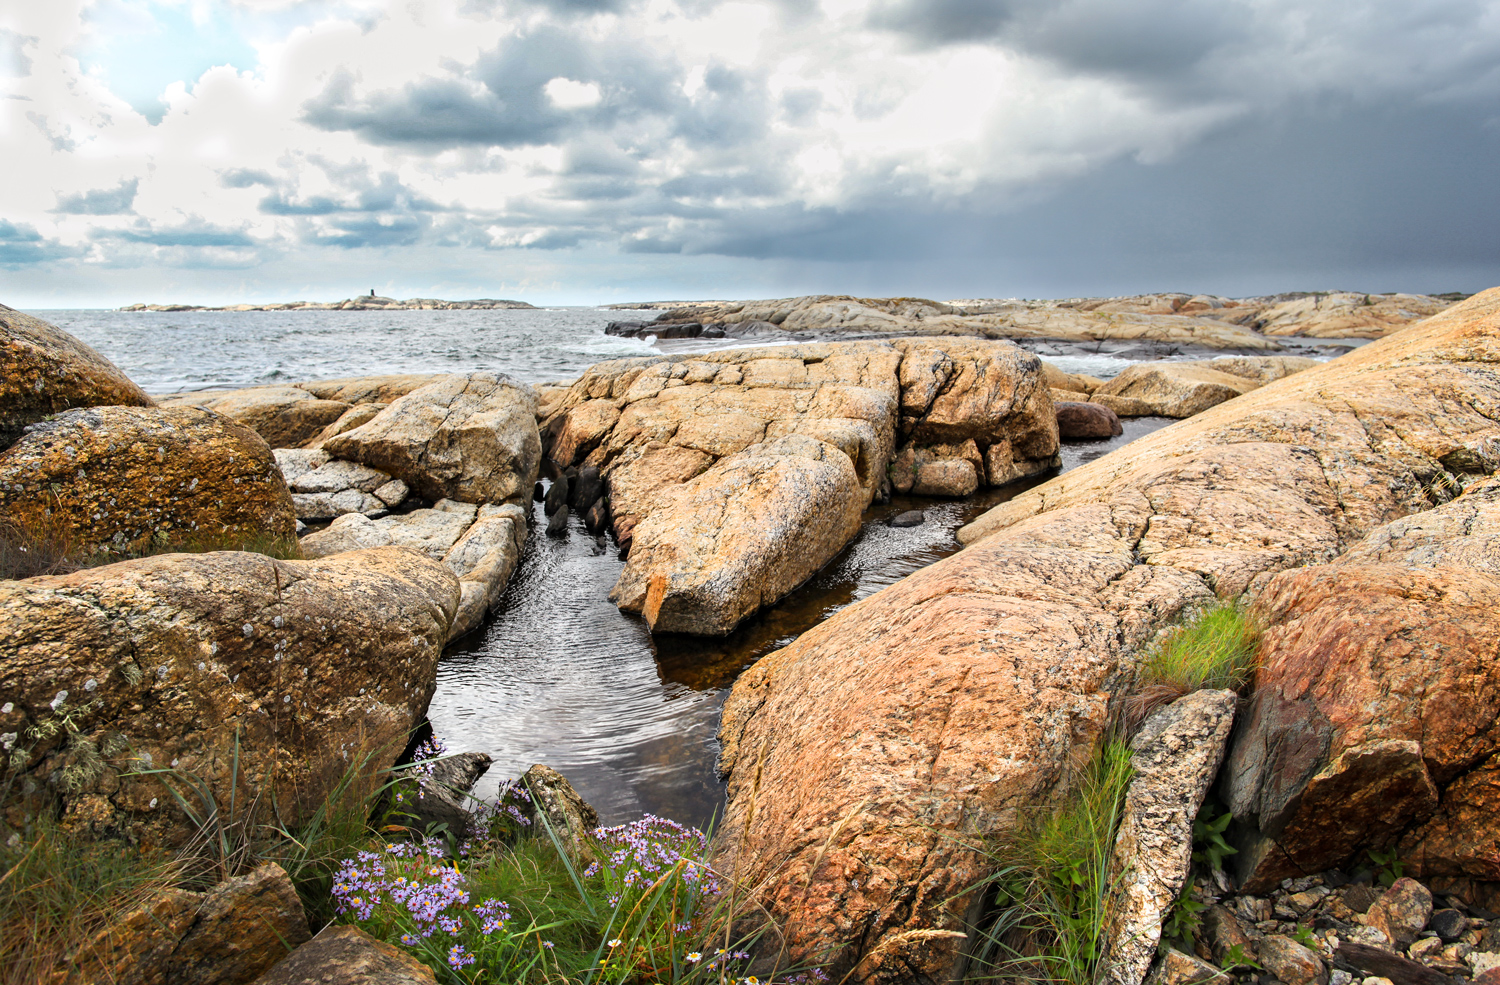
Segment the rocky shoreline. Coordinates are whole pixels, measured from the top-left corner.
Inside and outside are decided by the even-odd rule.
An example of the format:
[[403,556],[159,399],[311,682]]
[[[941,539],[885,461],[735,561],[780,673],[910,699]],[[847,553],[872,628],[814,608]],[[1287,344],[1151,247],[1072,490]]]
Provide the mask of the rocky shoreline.
[[[660,633],[724,634],[811,577],[856,535],[864,508],[895,493],[954,498],[1047,475],[1064,441],[1119,433],[1119,416],[1165,415],[1183,420],[998,506],[959,532],[966,549],[840,611],[740,675],[723,710],[720,737],[729,798],[712,859],[776,929],[746,960],[770,982],[787,962],[854,982],[929,983],[975,973],[989,851],[1068,798],[1082,764],[1121,733],[1135,765],[1110,853],[1100,974],[1120,985],[1183,985],[1232,976],[1266,985],[1437,985],[1498,975],[1500,733],[1496,733],[1500,531],[1500,288],[1457,303],[1413,296],[1285,296],[1244,302],[1173,294],[1095,302],[937,302],[826,297],[680,307],[643,326],[767,342],[804,332],[821,340],[600,362],[578,379],[532,388],[495,373],[369,377],[151,399],[98,354],[49,324],[0,306],[0,491],[7,536],[44,534],[110,564],[39,575],[25,557],[0,585],[0,731],[7,743],[3,836],[19,845],[42,814],[74,833],[140,847],[189,844],[196,830],[141,762],[192,772],[221,803],[237,797],[286,826],[317,812],[353,751],[395,763],[423,722],[442,648],[500,604],[540,499],[556,535],[574,513],[627,560],[610,599]],[[160,910],[206,982],[250,983],[312,932],[280,870],[256,870]],[[1255,679],[1244,690],[1184,688],[1125,718],[1145,655],[1203,610],[1230,605],[1260,633]],[[1252,354],[1135,365],[1108,381],[1061,371],[1000,333],[1058,344],[1198,345]],[[198,915],[213,910],[227,929],[274,896],[281,944],[215,964]],[[1291,337],[1377,339],[1329,362],[1279,353]],[[291,560],[243,550],[169,553],[205,535],[291,544]],[[1223,866],[1197,862],[1204,823],[1223,831]],[[144,977],[147,958],[124,948],[111,967]],[[586,804],[560,822],[581,849]],[[75,725],[38,728],[81,706]]]

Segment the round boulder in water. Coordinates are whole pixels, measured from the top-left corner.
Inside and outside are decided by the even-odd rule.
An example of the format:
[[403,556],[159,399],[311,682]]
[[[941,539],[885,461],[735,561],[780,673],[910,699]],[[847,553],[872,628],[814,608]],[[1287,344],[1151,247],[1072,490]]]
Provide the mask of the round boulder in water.
[[920,526],[925,522],[925,515],[923,511],[917,510],[911,510],[899,514],[888,521],[888,526],[898,528],[904,528]]

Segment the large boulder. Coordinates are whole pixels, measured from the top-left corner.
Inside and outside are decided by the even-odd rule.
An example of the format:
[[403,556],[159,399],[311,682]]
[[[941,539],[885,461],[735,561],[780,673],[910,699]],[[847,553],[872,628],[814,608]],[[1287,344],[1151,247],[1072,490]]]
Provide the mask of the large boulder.
[[269,448],[253,431],[210,411],[197,408],[150,408],[111,406],[72,410],[32,426],[20,440],[0,455],[0,510],[24,527],[65,529],[77,548],[159,546],[201,535],[293,536],[296,521],[290,496]]
[[70,709],[80,733],[58,732],[37,744],[20,776],[21,802],[7,806],[11,826],[40,810],[61,808],[65,822],[150,843],[181,844],[195,833],[156,778],[128,773],[146,768],[175,769],[196,778],[227,811],[232,798],[253,824],[268,820],[273,803],[282,824],[297,825],[323,802],[355,756],[370,749],[396,759],[432,697],[437,661],[459,602],[458,581],[447,568],[407,549],[382,548],[307,562],[279,561],[253,553],[178,554],[128,561],[67,575],[0,583],[0,692],[8,699],[0,716],[0,732],[22,734]]
[[1103,730],[1111,700],[1131,681],[1141,648],[1165,622],[1217,596],[1234,599],[1262,575],[1334,559],[1383,523],[1430,508],[1449,488],[1493,469],[1494,422],[1485,412],[1500,403],[1500,289],[1348,355],[1264,386],[1018,495],[959,531],[965,550],[843,610],[742,674],[725,705],[721,735],[729,801],[715,843],[720,871],[735,872],[786,929],[791,960],[821,963],[865,981],[944,981],[955,969],[960,944],[938,931],[962,931],[970,888],[986,869],[977,841],[1007,836],[1021,809],[1050,802],[1074,765],[1087,760]]
[[0,450],[17,440],[26,426],[71,408],[102,405],[153,406],[153,400],[107,359],[71,335],[46,322],[0,304]]
[[1421,876],[1500,882],[1500,833],[1491,821],[1500,809],[1500,738],[1491,727],[1500,710],[1500,484],[1491,479],[1444,506],[1381,526],[1333,563],[1278,573],[1259,595],[1257,612],[1267,624],[1255,692],[1225,773],[1226,800],[1247,829],[1246,846],[1238,858],[1240,878],[1252,892],[1271,887],[1282,879],[1362,860],[1363,851],[1397,844],[1411,872]]
[[528,495],[536,479],[542,450],[537,429],[535,396],[531,389],[501,374],[478,372],[444,377],[401,396],[367,424],[327,439],[322,446],[331,456],[357,462],[392,475],[429,500],[450,498],[470,503],[498,503]]
[[[1189,363],[1138,363],[1130,366],[1094,392],[1093,400],[1123,416],[1138,416],[1141,409],[1152,415],[1180,418],[1188,417],[1256,388],[1257,383],[1244,377]],[[1114,398],[1124,398],[1127,403]]]
[[808,579],[857,534],[866,502],[848,453],[822,440],[799,434],[756,445],[726,459],[682,487],[636,528],[631,554],[610,597],[624,610],[641,612],[652,631],[724,636],[751,614],[775,602]]
[[204,893],[177,888],[163,889],[123,913],[93,937],[77,943],[64,958],[67,968],[48,979],[48,985],[91,985],[98,982],[149,985],[248,985],[310,937],[306,914],[291,879],[276,863],[265,863],[250,872],[225,880]]
[[335,422],[351,409],[348,403],[319,399],[305,389],[289,385],[257,387],[223,392],[205,392],[160,398],[163,407],[201,407],[230,418],[256,432],[273,448],[293,448],[300,447],[318,437],[324,429]]

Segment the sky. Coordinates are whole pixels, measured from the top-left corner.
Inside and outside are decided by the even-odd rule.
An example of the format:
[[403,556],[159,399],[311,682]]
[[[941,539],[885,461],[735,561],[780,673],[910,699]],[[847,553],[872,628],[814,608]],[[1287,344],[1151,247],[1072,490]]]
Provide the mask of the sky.
[[1296,290],[1470,292],[1500,284],[1500,0],[44,0],[0,0],[0,303],[23,308],[106,307],[138,302],[224,303],[337,299],[371,291],[393,297],[504,297],[548,304],[840,293],[937,298],[1100,296],[1171,290],[1241,296]]

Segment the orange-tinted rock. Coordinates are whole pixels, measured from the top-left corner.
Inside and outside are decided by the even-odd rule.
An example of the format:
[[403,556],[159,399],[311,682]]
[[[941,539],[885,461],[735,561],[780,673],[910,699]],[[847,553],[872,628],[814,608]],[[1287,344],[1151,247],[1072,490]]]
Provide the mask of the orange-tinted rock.
[[65,527],[78,548],[160,546],[201,535],[292,536],[297,522],[289,492],[269,447],[252,430],[212,412],[197,408],[147,408],[112,406],[72,410],[37,425],[0,456],[0,510],[22,525],[35,529]]
[[0,450],[17,440],[25,426],[71,408],[103,405],[154,406],[151,398],[97,351],[49,323],[0,305]]
[[780,599],[810,577],[847,544],[859,528],[865,501],[849,457],[837,448],[802,434],[756,445],[725,460],[677,489],[635,528],[629,559],[610,597],[623,609],[642,612],[652,631],[724,636],[753,612]]
[[391,945],[375,939],[357,927],[329,925],[313,940],[303,945],[257,980],[254,985],[435,985],[436,981],[432,970],[409,954]]
[[1255,831],[1239,869],[1251,886],[1269,886],[1282,878],[1345,864],[1366,850],[1397,842],[1415,874],[1500,881],[1500,837],[1486,820],[1500,808],[1497,768],[1500,739],[1489,726],[1500,713],[1500,483],[1491,480],[1448,505],[1380,527],[1334,563],[1277,574],[1260,595],[1257,609],[1268,623],[1256,692],[1231,757],[1225,783],[1230,805]]
[[107,735],[122,732],[131,748],[98,764],[55,735],[37,746],[23,775],[27,809],[86,801],[103,813],[88,822],[97,833],[118,833],[156,843],[180,844],[192,831],[155,777],[121,775],[143,765],[181,768],[205,783],[223,805],[234,787],[240,804],[254,805],[265,822],[274,803],[283,824],[297,825],[319,806],[357,752],[373,748],[393,762],[425,711],[435,686],[435,668],[459,602],[459,582],[445,566],[409,550],[382,547],[308,562],[279,561],[254,553],[173,554],[110,565],[67,575],[0,583],[0,694],[7,696],[0,731],[20,733],[46,718],[61,693],[72,708],[92,701],[84,737],[108,751]]
[[959,945],[954,938],[910,931],[960,930],[971,886],[987,864],[968,844],[1012,830],[1019,810],[1047,803],[1070,768],[1088,759],[1098,739],[1109,702],[1130,679],[1140,648],[1164,622],[1214,596],[1236,597],[1261,575],[1333,559],[1382,523],[1431,507],[1444,462],[1471,468],[1488,460],[1496,424],[1483,410],[1500,405],[1500,291],[1491,291],[1409,330],[1321,366],[1271,383],[1019,495],[960,532],[967,549],[853,605],[745,671],[726,702],[721,733],[729,803],[716,842],[720,871],[736,871],[786,929],[791,962],[829,962],[831,976],[883,982],[942,981],[952,974]]
[[324,440],[323,447],[331,456],[358,462],[392,475],[429,500],[449,498],[468,503],[500,503],[527,495],[536,481],[542,448],[535,418],[536,402],[532,390],[502,374],[478,372],[439,378],[398,398],[365,425]]
[[202,407],[227,417],[255,431],[273,448],[298,448],[316,439],[324,429],[338,421],[351,408],[349,403],[319,399],[307,391],[295,386],[266,386],[223,392],[205,392],[162,398],[160,402],[163,407]]
[[984,448],[996,441],[1009,439],[1019,458],[1046,458],[1058,452],[1057,426],[1049,388],[1042,374],[1041,360],[1013,345],[984,340],[943,338],[939,339],[897,339],[892,344],[902,352],[902,434],[917,444],[954,443],[974,439]]
[[1255,388],[1259,384],[1246,378],[1198,365],[1162,362],[1133,364],[1098,389],[1093,398],[1102,401],[1106,397],[1122,397],[1144,402],[1152,414],[1178,418],[1188,417]]

